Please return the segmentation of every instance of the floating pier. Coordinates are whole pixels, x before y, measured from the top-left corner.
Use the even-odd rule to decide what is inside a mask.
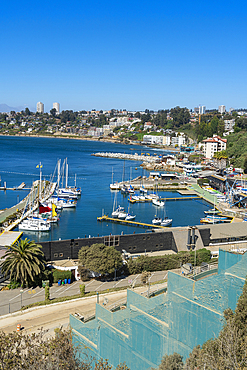
[[[132,226],[137,226],[145,228],[158,228],[167,229],[167,227],[159,225],[155,225],[151,224],[143,223],[135,221],[129,221],[123,220],[116,218],[112,218],[106,215],[104,215],[100,217],[97,217],[97,221],[102,221],[115,222],[121,224]]]
[[[167,198],[159,198],[159,200],[168,201],[172,201],[189,200],[198,199],[201,197],[197,196],[188,196],[186,197],[175,197],[169,198],[171,197]],[[128,201],[131,203],[146,202],[150,202],[153,200],[151,199],[136,200],[134,199],[128,198]]]

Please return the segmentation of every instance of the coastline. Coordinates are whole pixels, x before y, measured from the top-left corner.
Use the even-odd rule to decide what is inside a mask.
[[[102,138],[82,137],[67,135],[30,135],[23,134],[9,135],[5,135],[1,133],[0,132],[0,136],[7,137],[26,137],[30,138],[35,137],[41,138],[62,139],[82,140],[84,141],[105,142],[116,144],[131,145],[143,146],[147,147],[146,143],[145,145],[141,143],[129,141],[129,142],[117,140],[115,139]],[[179,152],[179,149],[175,148],[172,148],[168,146],[161,147],[152,145],[154,146],[150,146],[151,150],[153,148],[166,150],[168,151],[175,152]]]

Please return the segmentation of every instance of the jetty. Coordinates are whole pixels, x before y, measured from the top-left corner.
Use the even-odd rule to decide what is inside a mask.
[[[197,196],[187,196],[185,197],[175,197],[161,198],[160,196],[159,200],[166,201],[174,201],[191,200],[198,199],[201,197]],[[146,202],[150,202],[153,200],[151,199],[132,199],[131,197],[127,200],[131,203]]]
[[[156,225],[139,222],[135,221],[131,221],[123,220],[116,218],[112,218],[106,215],[104,215],[100,217],[97,217],[97,221],[103,222],[101,221],[113,222],[126,225],[133,226],[137,226],[145,228],[158,228],[167,229],[167,227],[159,225]]]
[[[96,153],[92,153],[91,155],[93,156],[109,158],[121,159],[126,160],[130,160],[146,162],[154,162],[161,158],[160,157],[156,155],[157,156],[146,155],[143,153],[142,153],[139,155],[138,153],[132,154],[119,153],[107,152],[100,152]]]
[[[3,232],[7,232],[13,230],[21,222],[26,218],[31,215],[33,211],[37,209],[39,205],[39,185],[40,187],[39,181],[34,181],[33,185],[29,194],[20,202],[14,206],[10,208],[3,210],[0,214],[0,221],[3,225]],[[57,184],[52,182],[42,181],[41,188],[42,186],[42,201],[47,200],[54,192]],[[7,221],[13,216],[20,213],[22,211],[22,215],[20,216],[12,222]]]

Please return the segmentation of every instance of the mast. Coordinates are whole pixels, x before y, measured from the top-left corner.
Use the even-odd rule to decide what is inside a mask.
[[[66,164],[66,169],[65,184],[65,188],[69,187],[68,186],[68,168],[67,157],[65,161],[67,162],[65,162]]]
[[[57,174],[58,172],[57,179],[57,186],[59,189],[60,179],[60,175],[61,177],[60,173],[61,159],[59,159],[58,162],[58,167]]]

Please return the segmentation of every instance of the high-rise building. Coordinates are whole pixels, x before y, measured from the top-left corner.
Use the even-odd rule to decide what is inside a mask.
[[[37,104],[36,111],[39,113],[44,113],[44,104],[42,102],[38,102]]]
[[[220,105],[218,108],[218,112],[221,113],[221,114],[226,112],[226,107],[224,105]]]
[[[57,112],[59,115],[60,111],[60,104],[56,102],[54,103],[53,104],[53,108],[57,109],[56,110],[56,114]]]
[[[199,114],[205,114],[206,108],[206,106],[202,105],[203,106],[199,106]]]

